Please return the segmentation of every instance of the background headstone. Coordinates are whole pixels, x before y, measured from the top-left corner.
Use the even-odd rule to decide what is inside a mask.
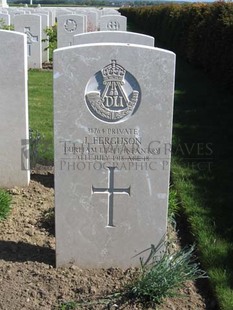
[[[73,45],[80,44],[100,43],[107,42],[123,43],[136,44],[152,46],[154,46],[154,38],[151,36],[141,34],[132,32],[120,31],[108,32],[110,31],[98,31],[94,32],[90,32],[82,34],[75,35],[73,38]]]
[[[82,15],[86,16],[86,30],[84,27],[84,32],[96,31],[97,29],[98,21],[98,17],[97,10],[94,8],[77,8],[79,9],[75,9],[73,13],[75,14]]]
[[[26,47],[27,49],[26,35],[10,31],[0,30],[0,40],[1,44],[0,53],[0,104],[1,108],[0,119],[0,187],[27,186],[30,180],[29,159],[28,153],[29,149],[28,118],[27,76],[27,62]]]
[[[121,15],[121,13],[115,9],[111,8],[104,8],[100,11],[102,11],[102,15]]]
[[[104,15],[100,18],[99,23],[100,27],[100,31],[126,31],[127,29],[127,19],[125,16],[117,15]]]
[[[47,48],[49,44],[49,38],[46,33],[45,31],[49,26],[49,15],[47,14],[40,13],[36,12],[40,17],[41,15],[41,23],[42,31],[41,36],[42,40],[41,44],[42,52],[42,63],[50,61],[49,60],[49,49]]]
[[[0,7],[6,8],[7,7],[8,7],[7,1],[5,0],[0,0]]]
[[[83,268],[94,267],[126,267],[139,265],[139,257],[133,257],[153,244],[157,245],[166,234],[169,181],[170,154],[166,149],[167,144],[170,150],[172,122],[174,86],[175,55],[171,52],[149,46],[108,43],[101,44],[78,45],[69,48],[56,50],[54,54],[54,128],[55,150],[55,193],[56,227],[56,254],[57,266],[73,263]]]
[[[76,34],[83,33],[85,28],[86,28],[86,16],[82,15],[78,15],[73,14],[69,15],[59,15],[57,18],[57,44],[58,48],[60,47],[64,47],[73,45],[73,36]]]
[[[14,21],[14,26],[16,31],[24,33],[27,35],[28,67],[29,68],[42,68],[42,41],[41,43],[42,37],[42,20],[41,16],[32,14],[28,15],[19,15],[15,16]]]

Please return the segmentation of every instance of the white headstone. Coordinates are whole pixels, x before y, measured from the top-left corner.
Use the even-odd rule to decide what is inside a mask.
[[[86,17],[82,16],[84,15],[78,15],[73,14],[69,15],[59,15],[57,18],[57,44],[58,48],[63,47],[69,46],[73,45],[73,36],[76,34],[83,33],[84,31],[84,24],[86,21]]]
[[[127,29],[127,19],[125,16],[115,15],[105,15],[100,18],[99,23],[100,27],[100,31],[126,31]]]
[[[14,26],[16,31],[24,33],[27,35],[28,57],[28,68],[42,68],[42,41],[41,43],[42,37],[42,20],[41,16],[32,14],[28,15],[19,15],[15,16],[14,21]]]
[[[120,31],[108,32],[110,31],[98,31],[94,32],[90,32],[76,35],[73,38],[73,45],[80,44],[100,43],[107,42],[124,43],[146,45],[154,47],[154,38],[151,36],[141,34],[132,32]]]
[[[41,21],[42,31],[41,36],[42,40],[41,44],[42,52],[42,62],[48,62],[49,60],[49,49],[47,48],[49,44],[49,38],[46,33],[46,30],[49,26],[49,15],[47,14],[39,13],[37,12],[38,15],[41,16]]]
[[[173,107],[175,55],[171,52],[149,46],[107,43],[80,45],[56,50],[54,54],[54,128],[55,150],[55,193],[56,227],[56,252],[57,266],[73,263],[83,268],[94,267],[126,267],[139,265],[139,257],[133,257],[153,244],[157,245],[166,233],[169,184],[170,153],[166,149],[167,144],[170,150]]]
[[[87,19],[87,26],[85,30],[83,30],[89,32],[91,31],[95,31],[97,30],[98,22],[98,17],[97,10],[93,8],[79,8],[74,10],[74,14],[83,15],[85,15]]]
[[[56,17],[58,17],[60,15],[65,15],[68,14],[66,15],[72,14],[72,11],[68,9],[62,8],[56,8]]]
[[[55,23],[55,11],[47,9],[40,8],[40,9],[37,8],[34,13],[39,14],[37,15],[44,14],[48,15],[49,19],[49,26],[53,26]]]
[[[27,186],[30,180],[29,159],[28,152],[29,148],[28,119],[28,108],[27,85],[27,66],[26,43],[26,35],[19,33],[10,31],[0,30],[0,40],[1,44],[0,53],[0,103],[1,107],[0,120],[0,187]]]
[[[14,24],[14,20],[15,16],[22,15],[26,14],[25,13],[24,11],[16,9],[14,7],[13,11],[11,7],[11,10],[9,7],[8,11],[10,12],[8,12],[11,18],[11,24],[15,25]]]
[[[103,16],[104,15],[121,15],[121,13],[115,9],[111,8],[104,8],[101,10]]]
[[[5,0],[0,0],[0,7],[6,8],[7,7],[8,7],[7,1]]]

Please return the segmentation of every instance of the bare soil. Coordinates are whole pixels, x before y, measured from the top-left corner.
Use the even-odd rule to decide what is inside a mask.
[[[9,190],[13,197],[12,211],[7,220],[0,222],[0,310],[41,310],[60,309],[61,302],[76,301],[93,301],[119,290],[135,275],[135,269],[122,270],[118,268],[82,270],[75,265],[68,268],[55,268],[55,247],[54,224],[52,213],[54,206],[54,182],[53,167],[33,171],[31,178],[30,186],[26,188],[14,188]],[[161,310],[193,310],[216,309],[216,303],[207,290],[207,279],[203,282],[197,283],[188,282],[179,293],[184,296],[179,298],[165,299],[163,304],[155,308]],[[133,304],[125,304],[89,304],[83,309],[123,309],[127,310],[134,309],[150,309],[143,305]],[[179,243],[177,235],[174,231],[177,244]]]

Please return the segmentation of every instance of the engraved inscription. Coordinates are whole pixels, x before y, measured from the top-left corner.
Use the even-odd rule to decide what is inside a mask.
[[[110,21],[107,25],[107,29],[111,30],[112,31],[116,30],[114,31],[116,31],[120,29],[120,26],[119,22],[115,21]]]
[[[107,223],[107,227],[115,227],[113,223],[113,212],[114,198],[114,194],[126,194],[130,196],[130,186],[127,188],[114,188],[114,171],[116,167],[108,167],[108,187],[106,188],[97,188],[93,186],[92,187],[92,194],[98,193],[102,194],[104,193],[108,194],[108,210],[107,219],[108,217]]]
[[[35,36],[31,33],[30,28],[31,27],[25,27],[24,30],[24,32],[27,36],[27,40],[28,52],[28,56],[31,56],[31,48],[32,44],[38,42],[38,36]]]
[[[67,19],[65,23],[64,24],[64,28],[66,31],[72,33],[70,32],[74,32],[77,28],[77,22],[75,20],[71,19]]]
[[[87,105],[92,114],[102,121],[114,123],[121,122],[126,120],[135,113],[139,106],[141,98],[140,86],[135,78],[114,60],[112,60],[110,64],[106,66],[100,71],[95,74],[95,76],[90,79],[85,90],[85,97]]]

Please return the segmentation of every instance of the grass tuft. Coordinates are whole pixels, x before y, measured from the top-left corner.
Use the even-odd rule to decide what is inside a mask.
[[[154,306],[161,303],[164,298],[177,296],[177,290],[187,281],[192,281],[197,279],[207,277],[204,271],[199,268],[199,263],[195,262],[194,255],[194,246],[184,248],[175,252],[171,252],[170,247],[168,243],[165,244],[161,243],[156,248],[153,244],[149,250],[149,255],[145,261],[141,260],[141,274],[135,282],[128,286],[127,291],[127,295],[141,303],[150,306]],[[161,254],[161,250],[165,245],[165,251]]]
[[[1,189],[0,190],[0,220],[6,219],[11,209],[11,205],[10,207],[11,202],[11,198],[10,194],[5,191]]]

